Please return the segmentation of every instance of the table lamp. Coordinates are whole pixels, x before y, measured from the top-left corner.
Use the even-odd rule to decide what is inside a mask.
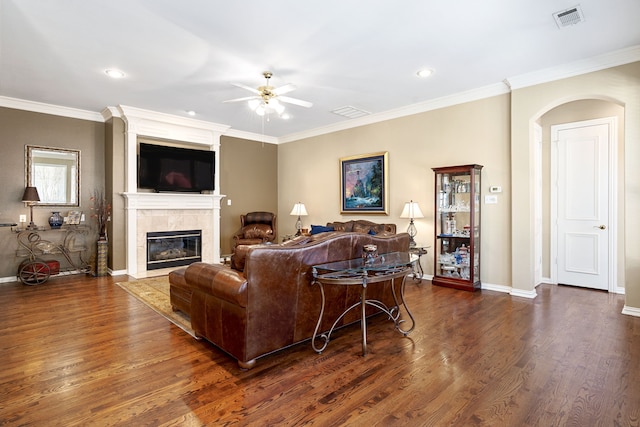
[[[412,201],[405,203],[404,208],[399,218],[410,218],[410,223],[408,227],[407,232],[410,237],[410,246],[413,247],[416,245],[414,238],[417,234],[417,230],[414,224],[414,218],[425,218],[417,202]]]
[[[36,202],[40,201],[39,195],[36,187],[30,186],[26,186],[22,199],[22,201],[30,207],[30,222],[26,229],[33,230],[37,229],[37,227],[33,220],[33,207]]]
[[[308,214],[305,207],[303,203],[299,202],[294,205],[294,206],[291,212],[290,211],[290,215],[295,216],[297,216],[296,227],[297,231],[296,236],[300,236],[302,234],[301,229],[302,229],[302,225],[301,216],[307,216]]]

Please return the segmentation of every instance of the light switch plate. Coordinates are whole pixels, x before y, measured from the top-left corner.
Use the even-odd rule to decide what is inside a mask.
[[[496,204],[498,203],[498,199],[496,195],[486,195],[485,198],[485,204]]]
[[[23,214],[19,216],[19,222],[23,223],[26,222],[26,215]]]

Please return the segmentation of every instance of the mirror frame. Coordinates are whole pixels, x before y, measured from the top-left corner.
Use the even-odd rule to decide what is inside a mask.
[[[34,151],[50,152],[56,156],[72,154],[75,158],[75,172],[67,172],[67,177],[71,180],[75,180],[75,200],[73,200],[73,194],[66,194],[66,200],[71,200],[68,202],[54,202],[46,200],[46,192],[39,188],[39,196],[41,200],[33,204],[37,206],[57,206],[80,207],[80,150],[31,145],[25,145],[25,186],[34,186],[33,171],[38,166],[38,162],[33,160],[37,157],[43,156],[34,156]],[[71,191],[72,186],[66,190]]]

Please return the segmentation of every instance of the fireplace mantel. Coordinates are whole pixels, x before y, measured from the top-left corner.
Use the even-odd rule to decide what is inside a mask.
[[[220,136],[230,127],[121,105],[104,112],[114,117],[121,117],[125,123],[125,183],[122,195],[125,200],[126,232],[126,260],[127,274],[134,276],[146,270],[146,266],[146,231],[172,231],[180,229],[202,229],[202,260],[206,262],[220,262],[220,200],[226,196],[220,194],[219,172],[220,168]],[[173,141],[191,146],[207,147],[212,151],[216,152],[214,185],[215,191],[211,194],[185,193],[149,193],[139,192],[137,184],[137,149],[139,136]],[[142,265],[143,255],[145,261]]]
[[[186,209],[213,209],[220,207],[220,201],[224,196],[212,194],[186,193],[121,193],[126,201],[125,209],[132,209],[159,210]]]

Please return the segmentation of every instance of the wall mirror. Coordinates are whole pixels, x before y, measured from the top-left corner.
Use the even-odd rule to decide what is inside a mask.
[[[26,166],[26,186],[33,186],[37,188],[40,200],[36,205],[43,206],[79,206],[80,186],[80,150],[54,148],[50,147],[27,145],[25,154]]]

